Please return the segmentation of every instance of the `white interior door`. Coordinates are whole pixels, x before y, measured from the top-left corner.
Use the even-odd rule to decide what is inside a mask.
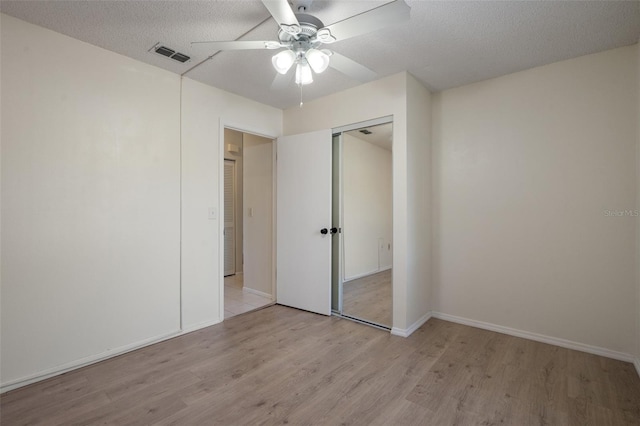
[[[236,239],[235,223],[236,213],[236,178],[235,161],[225,159],[224,164],[224,276],[233,275],[236,271],[236,249],[235,245]]]
[[[310,133],[283,137],[277,140],[277,303],[326,315],[331,314],[331,235],[330,231],[332,215],[331,203],[332,167],[332,135],[329,129]],[[325,234],[320,231],[324,229],[328,230]]]

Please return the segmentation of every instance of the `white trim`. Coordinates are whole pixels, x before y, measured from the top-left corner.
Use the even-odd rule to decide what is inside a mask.
[[[176,337],[182,334],[179,330],[171,333],[155,337],[138,342],[122,346],[118,348],[108,350],[98,354],[86,357],[34,374],[4,383],[0,384],[0,394],[26,385],[44,380],[64,373],[73,370],[86,366],[132,351],[157,343]]]
[[[337,248],[338,246],[337,261],[337,311],[343,314],[343,301],[345,277],[344,239],[344,235],[342,231],[344,228],[344,177],[343,138],[343,133],[335,134],[332,133],[332,148],[334,151],[332,154],[332,180],[336,178],[333,170],[337,169],[337,198],[333,192],[335,182],[332,181],[332,202],[337,199],[337,206],[332,206],[332,222],[333,220],[333,210],[337,208],[337,224],[332,225],[338,227],[340,231],[336,236],[338,239]],[[334,260],[333,246],[332,248],[332,263]],[[332,294],[335,285],[332,281]],[[332,306],[333,304],[333,293],[332,295]]]
[[[356,275],[348,278],[344,278],[343,283],[344,283],[358,279],[372,275],[392,269],[392,266],[388,266],[377,270]]]
[[[218,274],[219,298],[219,314],[221,318],[224,318],[224,216],[224,142],[225,138],[224,136],[225,122],[221,117],[219,120],[219,138],[218,155],[219,155],[217,167],[218,167],[218,204],[217,208],[218,228]]]
[[[634,365],[637,373],[640,377],[640,358],[636,358],[634,361]]]
[[[433,312],[429,311],[415,322],[411,326],[406,329],[401,329],[394,326],[391,330],[391,334],[397,336],[404,337],[408,337],[432,317],[432,313]]]
[[[332,134],[342,133],[350,131],[378,125],[382,124],[393,123],[393,115],[390,115],[363,121],[330,129],[332,130]]]
[[[272,270],[271,277],[272,283],[271,288],[272,296],[272,300],[276,302],[277,286],[277,246],[276,242],[277,230],[277,138],[273,138],[272,141],[272,233],[271,237],[272,243],[272,256],[271,260]]]
[[[634,357],[630,354],[568,340],[544,335],[489,323],[437,312],[433,312],[432,317],[452,322],[492,331],[508,335],[524,338],[530,340],[549,344],[565,348],[593,354],[628,362],[634,362]],[[638,363],[635,367],[638,368]]]
[[[249,293],[268,298],[272,300],[273,300],[273,296],[272,295],[265,292],[259,291],[255,289],[247,287],[243,287],[243,291]]]

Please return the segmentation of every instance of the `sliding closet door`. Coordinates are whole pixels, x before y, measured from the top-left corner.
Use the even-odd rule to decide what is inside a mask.
[[[354,129],[343,133],[341,147],[342,175],[342,186],[341,208],[343,253],[341,258],[343,262],[342,297],[342,315],[391,329],[392,325],[393,289],[392,283],[393,211],[392,139],[393,131],[391,122]]]
[[[332,142],[332,137],[330,129],[315,132],[279,138],[277,142],[277,303],[326,315],[331,313],[331,228]]]

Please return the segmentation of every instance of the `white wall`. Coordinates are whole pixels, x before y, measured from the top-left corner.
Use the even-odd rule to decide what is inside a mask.
[[[221,215],[222,142],[224,125],[275,137],[282,133],[282,111],[185,79],[176,75],[2,14],[1,28],[2,142],[1,330],[2,334],[1,371],[3,390],[180,333],[221,321],[222,286],[220,220],[208,218],[209,208],[215,208],[218,219]]]
[[[295,107],[284,111],[284,134],[289,135],[323,129],[330,129],[389,115],[393,115],[393,235],[394,242],[393,253],[393,325],[401,334],[428,312],[428,307],[423,299],[409,299],[409,294],[416,291],[421,292],[429,288],[430,273],[423,277],[411,268],[416,268],[416,263],[408,264],[409,234],[413,233],[420,246],[429,246],[428,234],[421,232],[408,222],[409,208],[419,207],[408,200],[409,182],[412,172],[408,171],[407,144],[407,88],[420,84],[416,82],[407,83],[413,77],[403,72],[338,93],[305,103],[303,108]],[[424,128],[425,118],[421,117],[413,123]],[[427,90],[422,88],[415,98],[428,94]],[[412,161],[420,162],[422,158],[417,158]],[[428,197],[428,189],[423,193]],[[421,229],[429,225],[420,225]],[[428,173],[424,171],[415,174]]]
[[[419,82],[412,76],[408,74],[407,83],[407,163],[408,186],[407,191],[408,213],[407,218],[409,231],[407,245],[407,255],[408,281],[413,284],[408,287],[407,297],[408,303],[407,315],[409,324],[413,324],[426,316],[432,310],[432,224],[431,220],[432,204],[432,177],[433,173],[432,158],[432,131],[431,112],[432,100],[431,93]]]
[[[220,221],[207,219],[209,207],[216,207],[218,218],[223,217],[220,204],[222,176],[221,168],[223,126],[271,137],[280,136],[282,128],[282,111],[203,84],[184,77],[182,91],[182,277],[183,329],[190,330],[221,321],[224,315],[221,310],[222,266],[219,261],[222,248]]]
[[[261,294],[272,295],[273,260],[274,195],[273,186],[273,153],[274,145],[272,140],[247,133],[243,133],[244,143],[244,209],[242,213],[245,227],[244,238],[244,288]]]
[[[631,46],[589,55],[442,92],[435,97],[433,118],[435,179],[434,186],[434,293],[435,309],[443,313],[604,348],[622,354],[633,354],[637,316],[637,292],[635,280],[635,220],[632,216],[606,217],[605,211],[634,210],[636,193],[637,96],[636,46]]]
[[[179,282],[180,78],[176,75],[1,14],[2,156],[2,237],[1,315],[2,331],[1,374],[3,387],[123,349],[131,345],[179,331]]]
[[[392,264],[391,250],[389,246],[392,242],[392,152],[346,133],[343,136],[343,228],[345,281],[391,268]],[[379,247],[379,239],[382,239],[382,248]]]

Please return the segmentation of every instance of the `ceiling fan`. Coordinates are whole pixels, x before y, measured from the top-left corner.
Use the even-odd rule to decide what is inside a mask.
[[[286,75],[295,64],[295,83],[300,86],[313,83],[313,73],[319,74],[326,70],[329,66],[356,80],[363,82],[370,81],[376,78],[376,73],[362,65],[344,56],[330,50],[321,48],[323,44],[329,44],[380,29],[380,28],[408,20],[410,16],[410,7],[402,0],[396,0],[370,10],[326,26],[315,16],[304,13],[313,0],[298,0],[298,13],[294,12],[287,0],[261,0],[279,26],[278,41],[211,41],[193,42],[192,44],[204,44],[216,50],[228,50],[283,49],[272,57],[272,64],[277,72],[272,89],[289,82],[288,78],[278,78]]]

